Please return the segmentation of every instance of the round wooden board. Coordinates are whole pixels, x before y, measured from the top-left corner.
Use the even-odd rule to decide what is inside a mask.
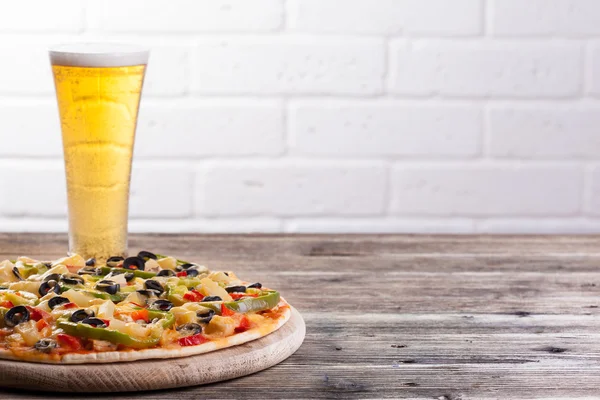
[[[200,355],[173,359],[124,362],[105,364],[59,365],[0,360],[0,386],[33,390],[59,392],[115,392],[152,390],[201,385],[230,379],[254,373],[277,364],[292,355],[301,345],[305,336],[305,323],[298,311],[292,307],[291,319],[278,330],[267,336],[241,345]]]

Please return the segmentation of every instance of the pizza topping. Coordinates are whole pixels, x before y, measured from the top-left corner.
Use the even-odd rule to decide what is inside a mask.
[[[150,309],[152,309],[162,311],[168,311],[172,309],[173,305],[170,301],[162,299],[159,299],[155,301],[150,305]]]
[[[164,269],[160,271],[159,271],[157,275],[158,276],[163,276],[167,277],[176,276],[176,273],[172,270],[168,269]]]
[[[226,287],[225,290],[229,293],[245,293],[246,291],[246,287],[244,286],[229,286],[231,287]]]
[[[57,341],[60,345],[60,346],[73,351],[77,351],[81,349],[81,344],[80,340],[76,337],[66,334],[58,333],[56,339],[57,337]]]
[[[195,323],[187,323],[177,327],[176,329],[181,335],[182,336],[188,336],[195,335],[202,332],[202,328],[199,324]]]
[[[199,322],[204,323],[209,323],[215,314],[215,311],[212,309],[207,309],[209,308],[206,309],[197,311],[196,314],[197,317]]]
[[[114,256],[107,259],[106,264],[110,267],[116,267],[124,262],[124,258],[119,256]]]
[[[60,276],[60,281],[70,285],[84,284],[84,279],[80,276],[76,274],[70,273],[66,274],[64,274]]]
[[[140,258],[136,256],[137,257],[130,257],[126,258],[123,262],[122,268],[132,270],[139,270],[143,271],[145,268],[145,263],[144,259]]]
[[[105,292],[109,294],[115,294],[119,291],[120,287],[120,285],[111,280],[102,280],[97,283],[95,287],[97,290]]]
[[[158,296],[164,292],[164,288],[163,287],[158,281],[154,280],[146,280],[144,284],[145,289],[150,291],[154,291],[157,296]]]
[[[262,288],[262,284],[257,282],[247,286],[247,288],[255,288],[260,289]]]
[[[54,262],[43,262],[21,257],[14,263],[7,260],[0,263],[0,343],[0,347],[17,352],[27,348],[39,354],[60,355],[71,352],[97,352],[151,348],[158,346],[192,346],[237,334],[278,319],[277,308],[280,298],[277,292],[264,289],[260,283],[249,284],[240,280],[231,272],[209,271],[205,266],[143,251],[133,258],[111,257],[106,264],[74,255]],[[13,274],[15,269],[21,278]]]
[[[30,314],[28,310],[25,306],[20,305],[11,308],[5,313],[4,318],[4,325],[8,327],[14,327],[19,324],[27,322],[30,318]]]
[[[109,324],[108,320],[105,320],[93,317],[89,317],[91,318],[86,318],[81,321],[82,324],[90,325],[95,328],[103,328],[109,326]]]
[[[75,322],[75,323],[80,322],[87,318],[92,317],[96,316],[95,315],[94,311],[90,310],[80,309],[71,314],[70,319],[69,317],[70,321]]]
[[[202,334],[195,334],[197,335],[188,336],[181,338],[177,341],[180,346],[193,346],[198,345],[204,343],[208,341],[207,337],[206,339]]]
[[[201,301],[206,302],[212,302],[223,301],[223,299],[221,297],[217,296],[207,296]]]
[[[150,259],[157,260],[158,257],[155,254],[148,251],[140,251],[137,256],[145,261],[147,261]]]
[[[39,293],[42,297],[51,292],[53,292],[57,294],[60,293],[60,287],[57,281],[53,280],[50,280],[46,282],[42,282],[38,290]]]
[[[12,270],[13,274],[19,281],[23,280],[23,278],[20,273],[17,267],[15,265]]]

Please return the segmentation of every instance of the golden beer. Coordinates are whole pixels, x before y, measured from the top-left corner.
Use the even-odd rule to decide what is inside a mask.
[[[147,60],[148,52],[104,52],[91,49],[86,45],[84,51],[57,50],[50,53],[60,117],[67,184],[69,223],[69,250],[87,257],[102,259],[112,256],[125,256],[127,249],[128,204],[131,166],[139,104]]]

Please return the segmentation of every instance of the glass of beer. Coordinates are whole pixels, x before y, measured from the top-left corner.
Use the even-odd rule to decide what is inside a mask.
[[[139,104],[149,53],[147,49],[129,45],[97,44],[73,44],[53,47],[50,54],[60,118],[67,183],[69,226],[69,251],[90,258],[104,260],[111,256],[125,256],[127,251],[128,210],[131,167]]]

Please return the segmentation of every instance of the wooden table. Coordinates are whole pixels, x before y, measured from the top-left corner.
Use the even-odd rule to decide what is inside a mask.
[[[465,399],[598,398],[600,392],[600,237],[582,236],[410,236],[370,235],[270,236],[134,235],[129,244],[134,249],[144,248],[204,262],[214,269],[230,268],[281,290],[286,298],[302,312],[307,324],[307,336],[304,344],[296,354],[280,365],[254,375],[207,386],[158,392],[101,396],[107,399],[133,398],[150,399],[246,398],[259,399],[284,398],[372,398]],[[66,249],[65,235],[0,234],[0,258],[25,254],[34,256],[59,257]],[[0,389],[0,399],[48,398],[52,395]]]

